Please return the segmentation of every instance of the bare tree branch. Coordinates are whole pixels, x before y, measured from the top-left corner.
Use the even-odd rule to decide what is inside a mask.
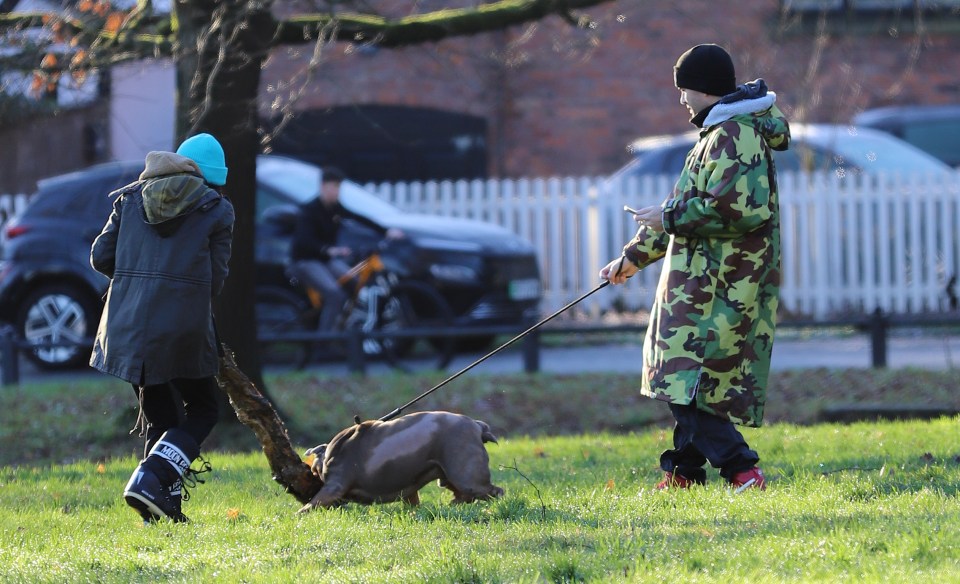
[[[321,35],[321,31],[333,31],[330,40],[363,43],[389,48],[438,41],[451,37],[478,34],[557,15],[576,26],[584,26],[585,19],[575,17],[571,11],[605,3],[611,0],[502,0],[470,8],[448,9],[393,19],[371,14],[329,12],[295,16],[284,21],[274,21],[269,25],[274,31],[270,46],[314,43]],[[116,30],[104,26],[106,20],[90,18],[84,15],[36,13],[0,14],[0,31],[51,25],[51,18],[57,18],[61,34],[90,39],[88,43],[74,43],[90,46],[90,55],[83,62],[73,63],[72,68],[95,68],[127,61],[173,55],[176,34],[170,16],[154,14],[148,5],[140,4],[128,14]],[[0,62],[5,68],[27,70],[36,68],[36,63],[23,58],[7,57]]]
[[[571,10],[584,8],[601,4],[610,0],[502,0],[473,8],[449,9],[395,19],[377,16],[357,14],[316,14],[295,17],[279,24],[278,38],[286,45],[307,42],[314,36],[318,26],[322,26],[333,20],[337,21],[338,27],[336,39],[341,41],[368,42],[383,47],[396,47],[413,44],[438,41],[449,37],[470,35],[497,30],[535,20],[554,14],[561,16],[573,24],[580,24],[580,20],[571,16]]]

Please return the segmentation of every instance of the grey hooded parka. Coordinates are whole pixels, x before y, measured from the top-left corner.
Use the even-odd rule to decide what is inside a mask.
[[[92,246],[90,259],[92,267],[111,279],[90,362],[92,367],[137,385],[156,385],[178,378],[203,378],[218,373],[219,362],[212,316],[212,298],[219,293],[227,276],[234,220],[234,209],[230,202],[204,182],[199,169],[191,159],[170,152],[150,152],[139,181],[112,193],[116,199],[110,217]]]

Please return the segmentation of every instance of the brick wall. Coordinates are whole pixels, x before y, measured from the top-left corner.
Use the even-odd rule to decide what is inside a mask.
[[[864,108],[899,103],[960,103],[960,28],[943,33],[933,20],[919,36],[910,17],[854,18],[847,28],[821,36],[813,33],[816,23],[803,26],[795,19],[781,17],[777,0],[736,1],[728,0],[620,0],[588,10],[595,25],[578,29],[559,17],[497,33],[396,50],[369,51],[342,43],[325,47],[324,60],[293,107],[303,109],[348,104],[401,104],[481,115],[489,122],[488,150],[491,176],[526,176],[606,174],[629,159],[624,146],[641,135],[682,131],[690,128],[672,81],[672,67],[680,53],[696,43],[716,41],[733,54],[740,82],[763,76],[793,121],[843,122]],[[287,103],[291,88],[281,86],[302,73],[310,47],[277,49],[264,73],[264,104]]]
[[[103,101],[86,107],[59,110],[54,116],[38,116],[29,118],[0,130],[0,153],[0,193],[34,193],[38,179],[74,170],[104,160],[108,149],[102,141],[107,139],[104,121],[108,118],[108,104]],[[96,134],[98,143],[91,143],[91,131]]]

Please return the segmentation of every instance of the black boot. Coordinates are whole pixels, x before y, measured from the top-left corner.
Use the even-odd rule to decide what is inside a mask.
[[[147,457],[134,471],[124,490],[123,495],[128,505],[137,510],[146,522],[164,517],[169,518],[176,522],[184,522],[187,518],[181,513],[180,497],[171,495],[171,487],[179,481],[192,462],[199,454],[199,447],[190,435],[179,429],[172,429],[167,431],[153,447]]]
[[[182,501],[186,500],[183,496],[184,491],[183,486],[183,478],[181,478],[174,482],[168,489],[171,501],[172,507],[177,515],[181,517],[184,522],[188,519],[182,513]],[[163,434],[155,435],[151,438],[149,430],[144,452],[144,460],[148,457],[151,450]],[[158,521],[162,518],[149,512],[148,514],[142,514],[145,522],[154,521]],[[188,468],[184,473],[184,477],[193,470]],[[204,458],[200,457],[201,461]]]

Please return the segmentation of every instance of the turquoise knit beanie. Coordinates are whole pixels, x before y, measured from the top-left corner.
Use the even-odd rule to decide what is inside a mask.
[[[177,149],[177,153],[193,160],[199,167],[205,180],[211,185],[220,186],[225,185],[228,170],[225,163],[224,151],[221,145],[211,134],[202,133],[186,139]]]

